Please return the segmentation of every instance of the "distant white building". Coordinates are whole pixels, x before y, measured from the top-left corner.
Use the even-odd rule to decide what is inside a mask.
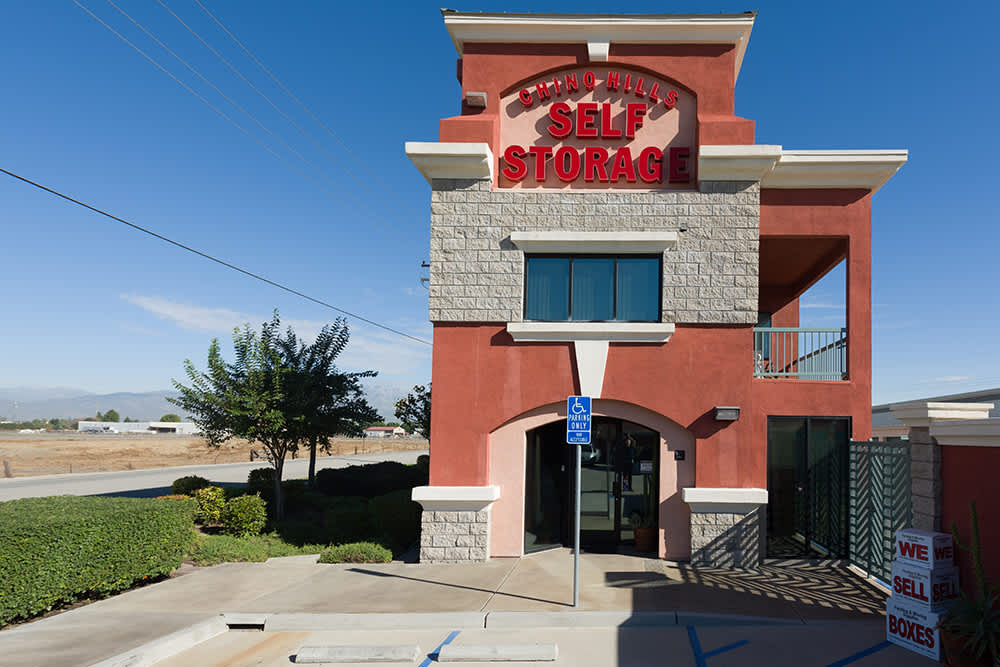
[[[365,437],[375,437],[379,438],[392,437],[400,437],[408,435],[405,429],[398,426],[394,427],[388,426],[373,426],[365,429],[364,433]]]
[[[154,434],[165,433],[170,434],[193,435],[199,432],[197,426],[191,422],[112,422],[90,421],[79,421],[78,426],[78,432],[99,433],[135,433]]]

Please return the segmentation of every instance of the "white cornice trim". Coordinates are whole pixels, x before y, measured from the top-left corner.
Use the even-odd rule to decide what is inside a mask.
[[[510,241],[524,252],[570,252],[627,253],[631,254],[648,253],[658,253],[674,247],[677,242],[677,232],[588,232],[554,231],[550,232],[527,231],[510,233]]]
[[[405,142],[405,153],[429,183],[436,179],[488,179],[492,181],[494,161],[492,152],[488,143],[442,142]]]
[[[698,178],[702,181],[744,181],[759,182],[775,165],[783,153],[780,145],[702,145],[698,151]]]
[[[1000,447],[1000,418],[989,418],[958,421],[940,422],[935,422],[930,425],[930,435],[935,438],[939,445],[946,446]]]
[[[984,421],[988,419],[990,410],[995,407],[992,403],[931,402],[923,401],[912,401],[890,405],[890,410],[893,417],[900,420],[909,428],[930,426],[939,420],[969,420]]]
[[[697,513],[715,512],[744,514],[768,503],[768,490],[758,488],[718,488],[688,487],[682,489],[682,500],[690,506],[692,512]]]
[[[472,42],[522,43],[582,43],[603,42],[629,44],[733,44],[736,49],[734,80],[738,78],[755,18],[754,14],[726,15],[654,16],[622,15],[583,16],[544,14],[499,14],[443,12],[444,22],[459,55],[463,55],[465,43]]]
[[[412,500],[421,504],[424,510],[433,511],[480,511],[488,507],[501,496],[499,486],[423,486],[413,488],[411,496]]]
[[[647,343],[666,343],[675,331],[675,325],[671,323],[594,322],[509,322],[506,328],[516,342],[545,342],[592,341]]]
[[[761,181],[761,188],[862,188],[876,191],[896,173],[908,159],[908,152],[904,150],[783,150],[779,159],[772,169],[764,175]]]

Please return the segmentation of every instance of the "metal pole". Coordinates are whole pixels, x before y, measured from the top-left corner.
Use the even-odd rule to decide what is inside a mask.
[[[576,483],[575,508],[574,562],[573,601],[573,607],[579,607],[579,570],[580,548],[581,518],[581,496],[582,492],[581,483],[582,476],[581,472],[582,466],[582,445],[575,445],[576,451]]]

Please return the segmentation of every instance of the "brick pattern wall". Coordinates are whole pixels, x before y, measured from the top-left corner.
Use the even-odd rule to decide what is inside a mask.
[[[720,568],[755,568],[760,565],[762,544],[761,539],[761,522],[762,510],[754,510],[748,513],[706,512],[691,512],[691,564],[697,566]]]
[[[488,560],[489,552],[489,509],[478,511],[441,511],[423,510],[421,520],[420,563],[484,562]]]
[[[941,448],[935,439],[930,436],[928,427],[912,427],[909,431],[909,438],[911,458],[911,483],[913,514],[913,528],[941,531],[942,504],[941,493],[942,482],[941,473]]]
[[[429,320],[453,322],[520,322],[523,310],[523,253],[510,243],[509,234],[518,231],[678,231],[678,246],[663,253],[662,321],[679,323],[752,324],[757,322],[759,243],[759,184],[751,182],[702,182],[697,191],[613,192],[524,192],[505,189],[491,190],[489,181],[440,179],[433,182],[431,212]]]

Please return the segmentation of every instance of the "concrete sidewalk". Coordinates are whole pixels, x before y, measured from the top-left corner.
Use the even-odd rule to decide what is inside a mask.
[[[394,563],[383,565],[318,565],[311,556],[277,559],[261,564],[227,564],[204,569],[14,628],[0,632],[0,651],[5,665],[78,665],[98,662],[223,613],[298,614],[453,612],[572,612],[572,556],[565,548],[518,559],[495,559],[485,564],[433,565]],[[630,612],[679,611],[783,619],[793,624],[844,620],[863,621],[870,631],[883,623],[880,613],[885,601],[881,593],[843,568],[811,565],[767,565],[759,572],[728,572],[677,567],[654,559],[612,554],[584,554],[581,560],[581,610]]]

